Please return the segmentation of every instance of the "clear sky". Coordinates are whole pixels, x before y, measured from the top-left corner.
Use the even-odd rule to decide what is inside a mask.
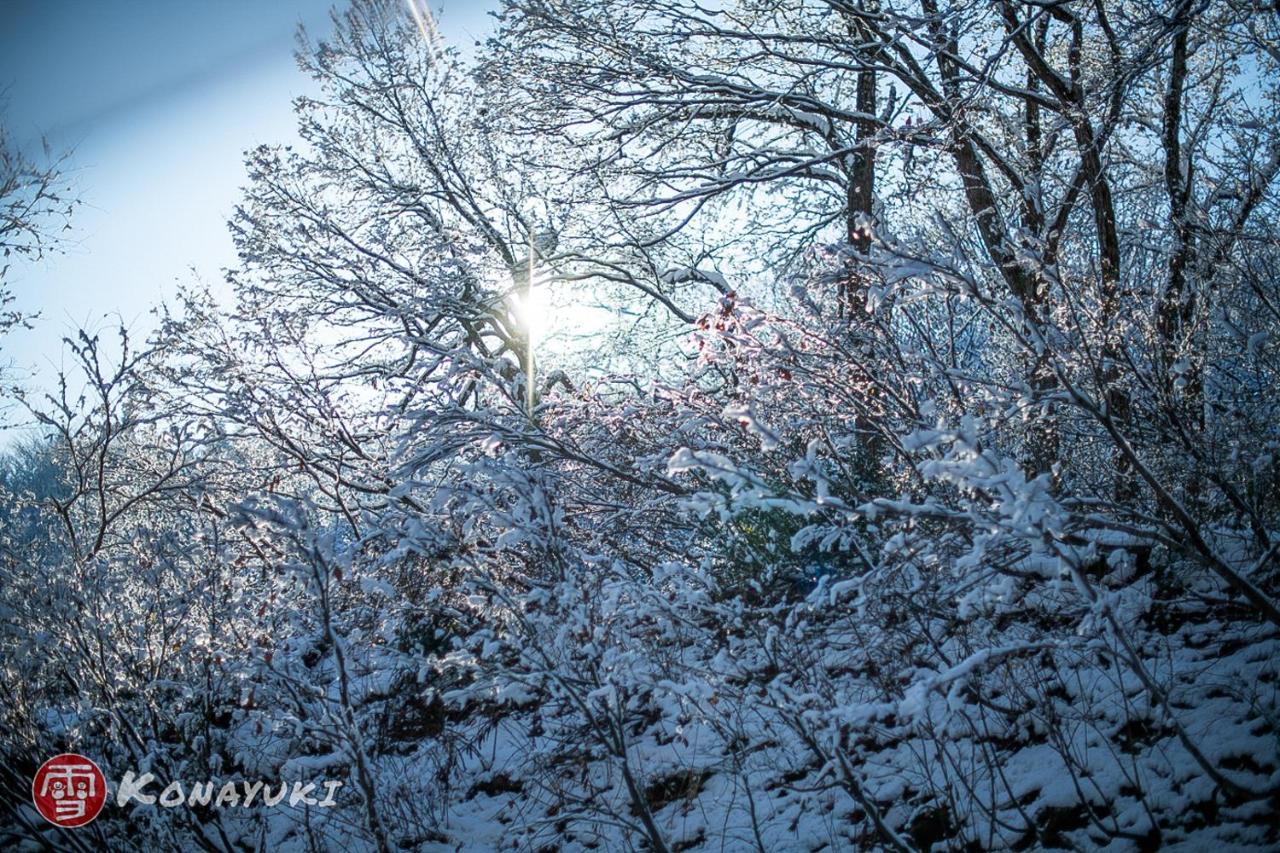
[[[65,254],[10,270],[10,285],[20,310],[41,312],[33,331],[17,330],[0,343],[0,361],[40,385],[48,381],[60,362],[61,338],[79,326],[102,328],[123,319],[139,339],[151,328],[150,308],[198,279],[217,287],[223,268],[235,263],[234,251],[225,226],[244,180],[242,151],[261,143],[296,141],[291,100],[310,84],[293,59],[297,25],[320,37],[328,30],[329,8],[340,0],[0,0],[0,89],[7,89],[4,119],[16,141],[38,154],[43,135],[56,152],[71,150],[70,174],[84,204],[77,212]],[[496,0],[431,0],[445,41],[466,48],[486,32]]]

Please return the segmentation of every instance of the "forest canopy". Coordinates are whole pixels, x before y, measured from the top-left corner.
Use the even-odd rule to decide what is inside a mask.
[[[66,343],[69,369],[52,393],[5,392],[38,431],[0,464],[0,714],[5,844],[20,849],[389,850],[873,850],[1274,848],[1280,780],[1280,13],[1247,0],[1059,0],[1033,3],[872,0],[503,0],[493,36],[466,55],[442,43],[423,4],[357,0],[335,11],[329,37],[300,40],[299,65],[316,85],[294,104],[302,144],[249,150],[243,196],[229,224],[239,256],[228,302],[192,286],[147,339],[87,331]],[[62,751],[89,755],[114,781],[130,770],[170,783],[341,779],[333,808],[108,805],[80,830],[45,824],[27,797],[36,767]],[[53,171],[0,156],[0,247],[33,253],[70,212]]]

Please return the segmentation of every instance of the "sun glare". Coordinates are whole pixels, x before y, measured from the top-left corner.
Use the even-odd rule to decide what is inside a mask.
[[[510,297],[510,313],[523,334],[529,335],[539,359],[559,363],[586,354],[617,320],[617,313],[604,306],[585,287],[537,278],[530,298],[526,298],[527,288],[517,286]]]
[[[552,310],[549,291],[545,285],[536,282],[531,293],[522,288],[518,288],[511,298],[513,314],[521,330],[531,339],[535,346],[546,339],[552,323]]]
[[[429,7],[424,3],[419,8],[419,0],[405,0],[408,9],[424,41],[430,48],[433,54],[438,53],[441,46],[441,41],[434,17]]]

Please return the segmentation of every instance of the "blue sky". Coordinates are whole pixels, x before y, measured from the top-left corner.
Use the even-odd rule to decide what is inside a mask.
[[[151,328],[150,307],[199,279],[216,287],[235,256],[225,225],[243,184],[242,151],[261,143],[296,141],[290,100],[310,85],[293,60],[295,29],[300,23],[317,36],[326,32],[332,0],[0,0],[0,88],[7,89],[5,119],[15,140],[38,153],[43,135],[56,152],[71,150],[70,176],[82,199],[65,254],[12,270],[9,282],[20,310],[41,312],[32,331],[15,331],[0,344],[0,360],[39,385],[49,381],[60,362],[61,338],[80,326],[97,330],[124,321],[139,338]],[[431,2],[446,41],[464,48],[485,34],[495,0]]]

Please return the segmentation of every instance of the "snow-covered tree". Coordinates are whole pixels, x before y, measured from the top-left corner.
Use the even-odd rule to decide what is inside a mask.
[[[142,353],[109,360],[91,334],[70,344],[91,379],[84,402],[69,391],[33,408],[48,438],[6,467],[3,660],[10,786],[56,741],[165,775],[286,780],[321,771],[347,783],[332,812],[121,810],[98,824],[102,844],[141,824],[159,842],[212,849],[931,849],[1275,845],[1280,436],[1276,433],[1280,169],[1280,24],[1270,11],[1235,1],[1165,4],[744,0],[722,3],[510,0],[474,62],[442,49],[420,4],[362,0],[335,15],[333,38],[302,48],[319,93],[296,103],[303,145],[255,148],[232,230],[240,253],[231,308],[191,293]],[[517,303],[534,267],[560,295],[590,293],[628,318],[591,349],[532,375],[528,308]],[[39,834],[20,807],[15,837]]]

